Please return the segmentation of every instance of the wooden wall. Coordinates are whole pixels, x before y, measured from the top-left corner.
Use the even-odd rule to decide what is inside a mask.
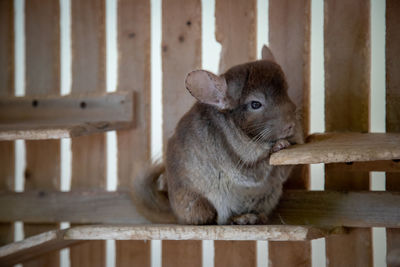
[[[216,28],[215,37],[222,47],[218,71],[223,72],[233,65],[257,59],[257,12],[269,12],[269,46],[286,74],[289,86],[289,94],[298,107],[302,109],[304,133],[309,134],[310,45],[311,1],[269,0],[269,10],[257,10],[257,0],[215,0]],[[327,131],[369,132],[370,62],[370,1],[356,0],[324,0],[325,122]],[[136,96],[136,129],[117,131],[118,175],[118,189],[125,189],[131,185],[131,180],[151,158],[151,78],[150,46],[151,42],[151,6],[148,0],[118,0],[118,81],[117,90],[132,90]],[[164,143],[172,134],[176,123],[195,101],[183,87],[185,75],[191,70],[201,68],[202,44],[202,0],[162,0],[162,42],[159,49],[162,60],[162,101],[163,121],[162,132]],[[26,95],[60,94],[60,11],[59,0],[25,0],[25,63]],[[72,82],[71,93],[95,91],[103,93],[106,89],[106,9],[104,0],[71,0]],[[106,190],[106,134],[97,134],[72,139],[72,190],[89,189]],[[386,23],[387,28],[386,41],[386,124],[388,132],[400,132],[400,98],[399,61],[395,60],[400,53],[399,1],[387,0]],[[43,189],[60,190],[60,140],[45,141],[26,141],[25,190]],[[329,266],[372,266],[372,241],[370,229],[353,229],[348,235],[326,239],[326,253]],[[14,0],[1,0],[0,8],[0,96],[14,95]],[[215,266],[257,266],[256,241],[215,241]],[[269,242],[269,266],[311,266],[311,242]],[[202,266],[202,246],[200,241],[162,241],[162,266]],[[150,241],[117,241],[116,246],[116,266],[151,266]],[[332,170],[326,167],[326,189],[341,190],[369,190],[369,173]],[[71,266],[106,266],[105,241],[94,241],[73,247],[70,252]],[[14,142],[0,142],[0,189],[13,190],[15,173],[14,158]],[[286,188],[307,189],[309,185],[309,167],[298,167]],[[28,266],[59,266],[59,253],[52,253],[24,265]],[[13,224],[0,224],[0,244],[9,243],[13,238]],[[397,229],[387,229],[388,250],[400,246],[398,241],[400,234]],[[24,225],[26,237],[60,225]],[[398,174],[387,173],[387,189],[399,190]]]

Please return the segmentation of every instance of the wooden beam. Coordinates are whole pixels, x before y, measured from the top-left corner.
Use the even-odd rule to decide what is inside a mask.
[[[117,93],[81,93],[65,96],[46,95],[42,96],[10,97],[0,97],[0,107],[0,140],[31,139],[51,139],[68,138],[102,132],[111,130],[128,128],[133,126],[134,122],[134,101],[132,92],[119,92]]]
[[[400,161],[398,160],[384,160],[380,161],[358,162],[336,163],[325,164],[325,168],[328,170],[340,170],[350,172],[368,171],[369,172],[373,171],[384,172],[388,172],[399,173],[400,171]]]
[[[89,226],[78,226],[63,230],[55,230],[47,232],[28,238],[24,240],[0,247],[0,266],[13,265],[36,257],[44,253],[60,249],[69,246],[74,245],[84,240],[193,240],[269,240],[273,241],[284,240],[298,241],[303,240],[310,240],[332,235],[341,234],[345,234],[346,230],[342,227],[321,229],[317,228],[302,226],[272,225],[242,226],[201,226],[179,225],[91,225]]]
[[[277,224],[291,224],[324,226],[373,227],[400,227],[400,192],[349,192],[327,191],[301,191],[294,190],[285,192],[276,211],[270,216],[270,222]],[[36,223],[51,223],[63,221],[69,221],[73,223],[83,223],[87,224],[100,223],[125,224],[146,224],[150,223],[136,211],[128,192],[90,192],[86,191],[54,192],[37,191],[20,193],[12,192],[0,192],[0,222],[21,221]]]
[[[306,144],[300,145],[296,145],[280,151],[271,155],[270,162],[273,165],[302,164],[327,163],[365,161],[390,160],[395,160],[400,159],[400,134],[388,133],[327,133],[323,134],[314,134],[309,137]]]

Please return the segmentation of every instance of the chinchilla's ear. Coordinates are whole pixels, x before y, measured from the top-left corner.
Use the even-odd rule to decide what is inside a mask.
[[[262,52],[262,58],[263,60],[267,60],[271,61],[276,62],[276,61],[273,55],[271,50],[265,45],[263,45]]]
[[[197,70],[189,73],[186,78],[185,83],[186,89],[199,101],[206,104],[211,105],[221,110],[225,110],[231,108],[232,104],[228,95],[228,87],[225,78],[222,76],[218,76],[210,72],[203,70]]]

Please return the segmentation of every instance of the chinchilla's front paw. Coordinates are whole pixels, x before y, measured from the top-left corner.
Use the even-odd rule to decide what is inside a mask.
[[[273,154],[274,153],[277,152],[290,146],[289,140],[288,142],[286,139],[279,139],[273,146],[271,150]]]
[[[251,213],[247,213],[245,214],[238,215],[236,216],[232,216],[229,220],[230,224],[235,225],[253,225],[258,223],[259,222],[259,218],[258,215]]]

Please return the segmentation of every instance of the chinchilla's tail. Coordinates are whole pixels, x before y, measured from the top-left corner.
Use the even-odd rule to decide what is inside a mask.
[[[147,219],[155,223],[175,223],[176,220],[172,212],[168,197],[168,193],[166,187],[166,183],[164,175],[165,169],[164,165],[161,163],[157,163],[145,168],[144,172],[136,177],[135,178],[133,184],[132,197],[138,211]]]

